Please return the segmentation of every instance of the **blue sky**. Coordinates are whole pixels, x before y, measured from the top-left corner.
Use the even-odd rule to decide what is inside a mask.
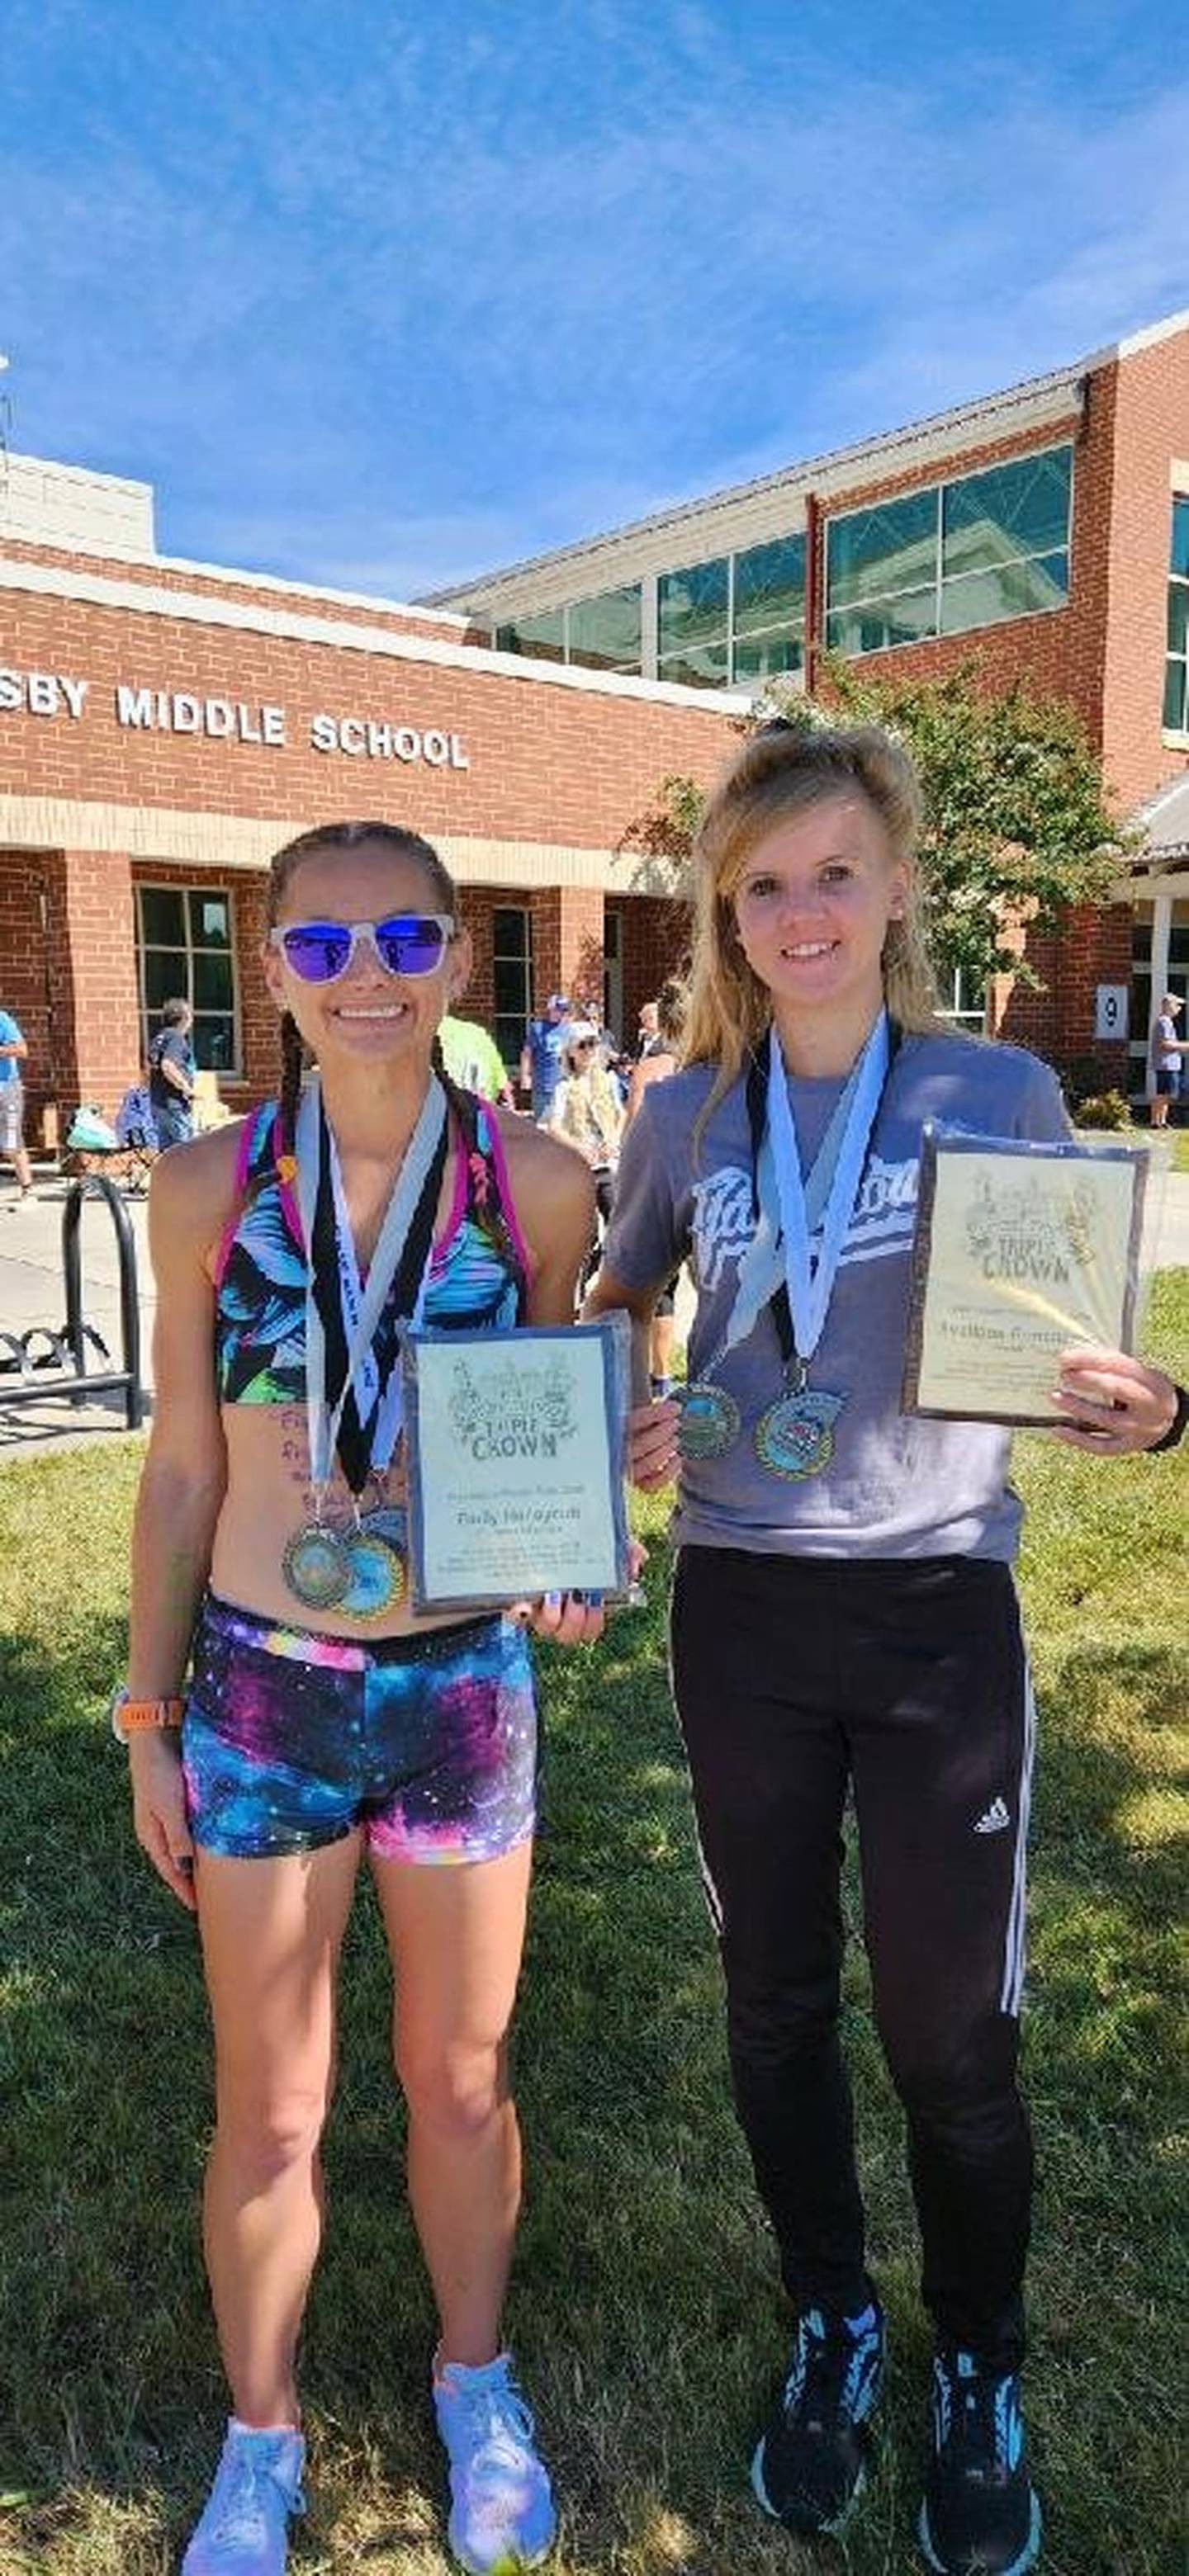
[[[153,0],[5,0],[0,98],[0,328],[16,449],[145,478],[155,485],[160,550],[403,597],[873,433],[1076,357],[1189,302],[1189,61],[1166,11],[1087,0],[1001,0],[986,29],[958,5],[682,0],[379,5],[379,0],[210,0],[178,14]]]

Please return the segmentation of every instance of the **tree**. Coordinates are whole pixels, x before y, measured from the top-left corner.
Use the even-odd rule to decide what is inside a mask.
[[[813,699],[774,682],[740,730],[777,713],[805,727],[874,720],[901,739],[916,764],[926,801],[921,866],[931,948],[943,982],[959,970],[976,991],[997,971],[1010,971],[1029,983],[1037,980],[1008,937],[1021,912],[1040,929],[1052,927],[1069,904],[1106,902],[1118,877],[1121,856],[1134,844],[1109,813],[1099,759],[1075,711],[1022,681],[995,693],[975,658],[937,679],[874,676],[834,658],[823,666],[820,691]],[[632,826],[625,843],[669,867],[671,885],[680,888],[706,795],[688,778],[670,776],[660,782],[651,810]]]

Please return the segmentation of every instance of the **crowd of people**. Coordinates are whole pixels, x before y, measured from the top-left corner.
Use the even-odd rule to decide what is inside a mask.
[[[580,1648],[603,1631],[600,1599],[559,1593],[473,1617],[414,1613],[408,1592],[399,1325],[490,1331],[575,1320],[627,1313],[636,1351],[629,1465],[642,1491],[676,1485],[671,1675],[725,1990],[732,2088],[791,2308],[791,2349],[751,2464],[757,2504],[799,2536],[838,2535],[863,2489],[884,2361],[884,2315],[865,2231],[839,2022],[841,1824],[853,1797],[878,2035],[904,2108],[935,2362],[920,2550],[942,2576],[1022,2576],[1041,2547],[1020,2396],[1033,2151],[1017,2071],[1034,1712],[1012,1570],[1021,1521],[1002,1428],[900,1411],[916,1177],[924,1122],[941,1112],[979,1135],[1051,1142],[1069,1133],[1055,1077],[1033,1055],[954,1034],[936,1018],[919,920],[917,784],[903,751],[872,727],[809,735],[778,722],[748,740],[713,793],[696,848],[691,972],[644,1007],[634,1056],[619,1065],[597,1014],[555,990],[529,1025],[519,1072],[528,1115],[482,1029],[459,1018],[472,960],[449,872],[419,833],[383,823],[316,825],[272,860],[264,971],[281,1039],[276,1098],[159,1162],[149,1204],[157,1299],[154,1420],[135,1519],[129,1671],[112,1716],[129,1756],[136,1835],[174,1897],[197,1917],[213,2022],[217,2112],[204,2193],[204,2250],[231,2406],[213,2486],[185,2553],[184,2576],[281,2576],[305,2475],[297,2343],[321,2230],[320,2139],[332,2092],[338,1958],[360,1865],[370,1870],[394,1967],[394,2069],[408,2108],[408,2194],[439,2318],[428,2386],[448,2465],[450,2548],[473,2576],[539,2564],[556,2536],[553,2489],[500,2324],[520,2198],[520,2140],[506,2057],[528,1905],[539,1755],[529,1635]],[[1104,1458],[1172,1446],[1186,1427],[1184,1391],[1125,1351],[1067,1352],[1053,1387],[1054,1438]],[[695,1298],[683,1400],[674,1389],[672,1299],[683,1266]]]

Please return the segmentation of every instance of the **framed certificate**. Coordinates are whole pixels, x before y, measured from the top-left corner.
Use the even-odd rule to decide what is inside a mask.
[[[1060,1418],[1049,1400],[1062,1350],[1079,1344],[1131,1348],[1147,1155],[1120,1145],[1035,1144],[989,1138],[927,1125],[924,1131],[903,1399],[905,1412],[1051,1427]]]
[[[626,1596],[629,1578],[625,1483],[631,1335],[626,1315],[577,1326],[470,1332],[410,1330],[402,1336],[412,1593],[417,1610],[497,1606],[555,1591],[600,1591],[605,1599]]]

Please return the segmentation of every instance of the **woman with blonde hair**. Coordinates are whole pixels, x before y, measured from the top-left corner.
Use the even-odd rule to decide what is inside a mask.
[[[908,2123],[910,2169],[923,2241],[923,2292],[935,2333],[933,2432],[919,2538],[942,2576],[1022,2576],[1039,2551],[1039,2511],[1025,2459],[1018,2387],[1033,2156],[1016,2077],[1033,1713],[1012,1572],[1021,1508],[1007,1481],[1008,1437],[993,1424],[903,1417],[900,1402],[921,1128],[935,1116],[995,1137],[1061,1140],[1068,1130],[1054,1075],[1027,1052],[954,1034],[938,1023],[918,917],[919,786],[901,747],[874,727],[812,731],[780,722],[755,733],[712,794],[695,852],[696,932],[681,1072],[643,1095],[621,1157],[615,1212],[589,1311],[629,1308],[638,1326],[637,1390],[643,1395],[647,1327],[658,1286],[688,1257],[698,1296],[685,1401],[642,1407],[636,1419],[636,1480],[657,1486],[679,1466],[671,1660],[711,1912],[722,1948],[733,2093],[797,2318],[791,2363],[752,2462],[759,2503],[796,2533],[838,2533],[859,2493],[883,2366],[884,2320],[866,2254],[847,2079],[839,2045],[841,1829],[853,1791],[877,2026]],[[1063,1440],[1113,1454],[1171,1443],[1185,1414],[1168,1379],[1121,1353],[1066,1355],[1055,1392]]]

